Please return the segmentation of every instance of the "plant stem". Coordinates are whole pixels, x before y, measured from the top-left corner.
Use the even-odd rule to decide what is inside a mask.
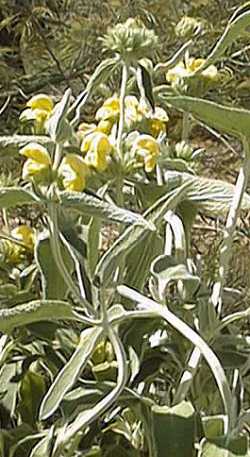
[[[122,136],[124,127],[125,115],[125,102],[126,88],[128,77],[128,68],[126,63],[123,64],[122,73],[122,77],[120,93],[120,114],[118,131],[117,138],[117,151],[121,162],[122,160]]]
[[[183,114],[182,125],[182,141],[183,141],[187,142],[189,138],[190,126],[190,116],[188,112],[184,112]]]
[[[60,164],[62,154],[61,147],[61,146],[58,142],[55,147],[54,158],[53,165],[52,167],[53,171],[57,170]]]

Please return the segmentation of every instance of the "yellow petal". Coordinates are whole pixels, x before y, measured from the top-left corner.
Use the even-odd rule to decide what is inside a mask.
[[[59,168],[59,173],[62,177],[63,186],[67,190],[71,191],[75,191],[82,192],[86,186],[86,179],[89,174],[89,170],[87,165],[83,159],[83,158],[76,154],[68,154],[64,158]]]
[[[18,227],[14,228],[11,232],[12,237],[18,240],[19,240],[30,249],[32,250],[34,246],[34,238],[35,238],[33,229],[26,225],[19,225]]]
[[[85,153],[85,160],[88,165],[95,168],[97,171],[102,172],[107,168],[108,164],[107,157],[111,154],[112,150],[112,146],[107,135],[98,131],[88,135],[84,140],[81,146],[81,151]]]
[[[162,121],[154,118],[149,120],[149,127],[150,133],[153,137],[157,138],[160,133],[166,131],[166,126],[165,122]]]
[[[190,75],[191,71],[191,70],[186,69],[182,61],[173,68],[169,70],[168,71],[166,74],[166,80],[171,83],[171,82],[175,82],[179,79],[184,78]]]
[[[136,150],[144,149],[148,151],[151,155],[158,155],[160,151],[159,146],[159,145],[155,139],[152,136],[148,135],[144,134],[146,135],[140,135],[136,141],[135,145],[134,146]]]
[[[39,109],[44,110],[48,112],[51,112],[53,108],[54,104],[52,98],[48,96],[45,94],[38,94],[34,96],[27,102],[26,106],[31,108],[34,109]]]
[[[149,155],[148,154],[145,158],[144,162],[145,166],[145,171],[148,172],[152,172],[156,165],[156,160],[155,156]]]
[[[47,149],[41,145],[37,143],[30,143],[24,147],[19,151],[21,155],[22,155],[30,159],[31,159],[39,164],[45,165],[47,166],[51,165],[51,159],[49,153]]]
[[[98,131],[104,133],[108,135],[111,133],[112,128],[114,124],[114,122],[110,119],[106,119],[108,120],[103,120],[99,121],[99,122],[96,129]]]
[[[92,123],[86,123],[84,122],[80,124],[78,128],[79,132],[85,135],[86,135],[95,131],[96,127],[97,127],[96,124]]]
[[[112,97],[108,98],[98,110],[97,109],[96,118],[98,120],[104,120],[112,118],[116,118],[119,116],[120,110],[120,105],[119,98],[115,95]]]
[[[44,171],[48,169],[48,166],[40,163],[31,159],[27,159],[29,160],[26,160],[23,166],[22,173],[22,178],[25,180],[30,178],[33,177],[41,175]]]

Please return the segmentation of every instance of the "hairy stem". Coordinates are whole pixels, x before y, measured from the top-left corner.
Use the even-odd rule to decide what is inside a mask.
[[[124,127],[125,115],[125,102],[126,88],[128,77],[128,68],[126,63],[123,64],[122,73],[122,77],[120,93],[120,114],[118,131],[117,138],[117,150],[120,160],[122,160],[122,136]]]

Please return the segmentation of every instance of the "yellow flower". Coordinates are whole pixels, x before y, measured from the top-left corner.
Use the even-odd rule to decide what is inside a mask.
[[[23,243],[28,249],[32,251],[34,247],[35,234],[33,229],[26,225],[20,225],[12,230],[11,233],[12,237]]]
[[[41,145],[37,143],[30,143],[24,147],[20,150],[20,154],[28,158],[24,164],[22,175],[23,179],[27,179],[31,177],[41,175],[48,170],[51,165],[51,159],[49,153],[47,149]]]
[[[113,126],[113,124],[112,120],[108,119],[106,120],[100,120],[96,128],[96,132],[97,131],[104,133],[108,135],[110,134]]]
[[[76,154],[71,153],[66,155],[63,159],[59,168],[59,174],[62,178],[62,182],[64,187],[67,191],[72,191],[81,192],[85,189],[86,185],[86,179],[89,175],[89,171],[88,167],[83,158]]]
[[[83,122],[79,125],[78,130],[79,133],[82,138],[89,134],[89,133],[93,133],[96,129],[97,128],[96,124],[92,123],[91,124]]]
[[[39,94],[34,96],[27,102],[26,106],[32,109],[32,110],[39,109],[37,110],[42,110],[47,112],[51,112],[54,106],[54,104],[51,98],[45,94]]]
[[[166,76],[166,80],[171,83],[173,83],[180,79],[190,76],[190,73],[192,73],[192,71],[188,71],[183,62],[179,62],[175,67],[167,71]]]
[[[20,154],[24,156],[37,162],[47,166],[52,164],[51,163],[51,159],[49,153],[47,149],[41,145],[37,143],[30,143],[24,147],[20,150]]]
[[[20,118],[21,121],[35,121],[35,123],[39,129],[43,129],[45,122],[50,116],[52,112],[54,105],[52,98],[44,94],[39,94],[32,97],[26,104],[27,108],[21,113]]]
[[[140,105],[138,99],[134,96],[126,96],[125,99],[125,123],[128,128],[129,128],[135,123],[137,123],[141,122],[143,118],[143,114],[144,114],[140,108]]]
[[[24,257],[23,255],[24,253],[24,249],[20,246],[10,240],[0,239],[0,262],[5,264],[16,265],[21,263]]]
[[[146,103],[142,101],[140,101],[140,103],[139,110],[143,113],[144,117],[148,120],[149,131],[152,136],[156,138],[157,138],[160,133],[166,131],[166,124],[169,120],[168,116],[166,112],[162,107],[156,106],[153,112],[152,111]]]
[[[149,135],[144,134],[137,137],[132,149],[132,153],[137,159],[140,164],[141,161],[144,165],[146,172],[151,172],[155,167],[158,154],[159,156],[160,150],[159,145],[153,137]]]
[[[109,139],[107,135],[101,132],[94,132],[94,133],[87,135],[84,139],[81,146],[81,150],[85,155],[85,162],[90,166],[94,168],[98,171],[101,172],[105,171],[108,165],[108,157],[112,151],[112,146]]]
[[[102,123],[97,129],[98,130],[108,134],[110,133],[112,128],[113,124],[119,120],[120,112],[120,103],[119,99],[115,93],[114,95],[106,100],[96,114],[96,119]],[[135,123],[141,122],[143,118],[143,114],[140,109],[139,100],[134,96],[125,96],[125,125],[129,128]],[[109,124],[104,125],[104,121],[109,122]]]
[[[96,120],[103,120],[112,119],[114,122],[118,119],[120,111],[120,104],[119,99],[116,94],[104,101],[103,105],[97,110],[96,115]]]
[[[201,75],[206,78],[213,80],[217,79],[218,75],[218,71],[215,65],[211,65],[206,68],[206,69],[202,71]],[[200,68],[206,61],[205,59],[200,58],[196,59],[194,58],[190,58],[188,61],[188,69],[192,72],[194,72]]]
[[[180,79],[185,78],[192,76],[194,72],[198,70],[205,62],[205,59],[200,58],[196,59],[191,57],[187,60],[186,64],[180,62],[173,68],[168,71],[166,75],[167,82],[174,83]],[[216,66],[210,64],[205,70],[201,72],[201,76],[209,79],[213,80],[217,79],[218,73]]]

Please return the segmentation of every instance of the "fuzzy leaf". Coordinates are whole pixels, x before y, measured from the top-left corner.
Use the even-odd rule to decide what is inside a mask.
[[[166,455],[170,457],[191,457],[195,455],[194,449],[195,431],[195,412],[191,403],[183,401],[179,404],[171,408],[164,406],[152,406],[152,416],[153,434],[155,445],[155,457],[165,457]]]
[[[0,188],[0,208],[4,208],[8,209],[8,208],[22,205],[35,203],[39,203],[39,199],[31,192],[27,190],[21,188],[15,187],[8,187],[4,188]]]
[[[249,129],[250,117],[250,111],[240,108],[224,106],[214,102],[193,97],[183,96],[170,96],[162,94],[160,98],[175,108],[192,114],[196,118],[214,128],[235,136],[241,139],[242,136],[249,137],[250,135]]]
[[[81,372],[85,367],[91,355],[102,332],[102,328],[95,327],[93,328],[84,330],[81,334],[80,341],[76,349],[70,359],[59,373],[50,387],[42,402],[40,410],[40,419],[43,420],[49,417],[58,407],[65,395],[75,383]]]
[[[137,224],[145,228],[146,228],[147,224],[141,215],[137,214],[133,212],[119,207],[114,204],[108,203],[97,197],[86,193],[65,192],[61,192],[60,195],[61,204],[63,205],[65,209],[70,209],[84,215],[95,216],[105,220],[127,224]]]
[[[15,306],[9,309],[0,309],[0,331],[4,333],[11,333],[14,328],[41,321],[60,320],[77,320],[76,316],[73,311],[72,306],[68,302],[56,300],[39,300],[33,301],[20,305]]]
[[[250,28],[250,2],[247,2],[239,7],[233,14],[229,20],[224,32],[221,37],[213,48],[212,52],[208,56],[206,60],[202,66],[197,70],[197,73],[201,73],[206,68],[220,59],[224,54],[228,47],[235,43],[236,40],[241,37],[247,33],[249,36]]]
[[[65,298],[69,287],[65,283],[61,275],[53,256],[52,256],[51,252],[50,237],[44,234],[41,234],[36,244],[35,249],[35,259],[41,274],[43,299],[61,299]],[[68,271],[72,272],[74,268],[74,264],[72,259],[68,251],[64,245],[62,245],[61,250],[64,262],[67,267]]]
[[[25,146],[29,143],[37,143],[42,145],[46,147],[52,146],[52,142],[50,138],[48,136],[42,135],[13,135],[9,136],[1,136],[0,139],[0,156],[4,156],[2,155],[8,156],[11,154],[17,154],[19,150]]]
[[[162,197],[144,213],[143,217],[148,222],[149,226],[138,226],[138,225],[127,228],[102,257],[97,265],[95,276],[95,281],[103,285],[107,285],[114,280],[114,275],[123,257],[128,255],[131,251],[140,241],[144,241],[148,234],[156,231],[166,212],[170,209],[174,209],[184,197],[190,184],[187,183]]]

